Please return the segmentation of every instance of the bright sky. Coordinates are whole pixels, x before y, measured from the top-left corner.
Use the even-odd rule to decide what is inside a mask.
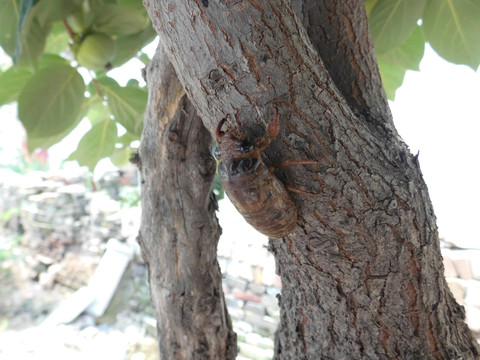
[[[397,129],[414,154],[420,151],[419,160],[430,194],[438,221],[440,236],[461,246],[470,247],[480,247],[480,234],[476,222],[480,220],[480,187],[479,145],[480,123],[480,72],[475,72],[465,66],[451,64],[441,59],[427,46],[420,72],[408,71],[402,86],[397,92],[396,99],[391,105]],[[0,150],[0,164],[12,159],[23,135],[21,127],[16,119],[15,106],[6,106],[0,109]],[[83,122],[76,132],[50,150],[50,157],[53,161],[53,166],[59,166],[63,156],[67,156],[76,148],[76,144],[89,127],[88,122]],[[128,73],[130,78],[139,73],[143,65],[134,62],[131,66],[132,71],[118,70],[110,72],[110,76],[116,77]],[[109,168],[108,161],[104,161],[103,169]],[[124,84],[128,79],[120,78],[119,83]],[[0,64],[5,61],[0,55]],[[156,45],[151,45],[153,51]]]
[[[420,67],[420,72],[408,71],[403,84],[397,92],[395,100],[391,105],[395,124],[399,132],[414,154],[420,151],[419,159],[424,178],[427,184],[438,222],[440,236],[451,242],[467,247],[480,247],[480,233],[476,222],[480,220],[480,160],[480,72],[475,72],[466,66],[452,64],[442,60],[428,45]]]

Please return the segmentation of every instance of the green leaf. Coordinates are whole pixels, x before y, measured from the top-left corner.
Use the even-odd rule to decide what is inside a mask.
[[[374,7],[378,1],[379,0],[364,0],[364,5],[368,16],[370,16],[370,14]]]
[[[49,53],[44,53],[40,60],[39,61],[37,69],[38,70],[45,68],[53,67],[63,65],[69,65],[70,63],[69,61],[62,57],[58,55]]]
[[[414,29],[418,21],[421,17],[425,6],[426,0],[379,0],[375,5],[370,13],[369,20],[371,32],[375,45],[376,54],[382,54],[394,48],[404,42]]]
[[[123,148],[115,148],[115,149],[112,154],[111,153],[110,159],[114,165],[120,168],[128,164],[133,151],[131,148],[125,147]]]
[[[51,29],[51,24],[42,25],[36,17],[35,15],[35,11],[32,10],[29,15],[21,32],[20,39],[21,45],[17,46],[16,59],[18,64],[22,66],[30,66],[36,62],[41,56],[44,50],[47,37]]]
[[[101,95],[97,93],[97,86],[100,90],[101,86],[101,85],[108,86],[119,86],[118,82],[112,78],[105,75],[106,76],[99,76],[95,79],[92,80],[87,86],[87,91],[93,96]]]
[[[141,1],[137,0],[117,0],[117,3],[122,6],[128,6],[133,7],[139,9],[143,9],[141,10],[145,11],[145,9]]]
[[[394,100],[396,90],[402,85],[403,81],[406,71],[406,69],[398,66],[389,64],[383,61],[379,58],[377,59],[383,86],[387,95],[388,99]]]
[[[20,4],[18,24],[17,25],[16,44],[14,53],[13,58],[14,63],[17,64],[19,57],[22,52],[23,43],[21,35],[26,24],[26,21],[29,17],[32,18],[30,15],[34,4],[34,0],[21,0]]]
[[[108,105],[116,121],[120,123],[130,133],[140,136],[143,128],[143,121],[147,100],[147,92],[143,89],[132,87],[108,86],[103,86],[102,90],[107,97],[108,101]]]
[[[129,79],[126,85],[128,87],[132,87],[139,88],[140,86],[140,84],[138,80],[133,78]]]
[[[113,152],[115,148],[115,144],[117,137],[117,128],[114,122],[108,118],[103,121],[98,123],[82,137],[75,152],[69,157],[76,159],[81,166],[86,166],[92,171],[100,159],[110,156]]]
[[[59,142],[71,132],[76,125],[69,129],[59,134],[55,135],[51,137],[43,138],[32,138],[28,137],[27,142],[27,147],[29,152],[33,152],[35,150],[39,148],[45,149],[48,148],[53,145],[57,144]]]
[[[77,123],[72,123],[71,126],[62,132],[48,137],[28,137],[27,146],[29,152],[33,152],[35,149],[40,148],[46,149],[58,143],[70,133],[77,125]]]
[[[81,4],[76,11],[68,15],[65,19],[66,22],[70,27],[73,32],[78,35],[86,35],[90,30],[95,14],[95,10],[98,6],[102,6],[102,2],[98,0],[94,1],[86,0],[81,0]]]
[[[396,65],[408,69],[419,70],[419,65],[424,55],[425,41],[421,30],[419,26],[417,26],[410,36],[401,44],[397,47],[379,56],[384,61],[393,65]]]
[[[142,51],[138,57],[139,60],[142,61],[144,65],[148,65],[151,61],[150,57],[145,53],[143,52]]]
[[[58,54],[66,50],[69,46],[70,38],[63,24],[59,22],[54,23],[51,31],[46,41],[46,46],[44,51],[48,53],[53,53]]]
[[[38,148],[48,148],[53,145],[57,144],[59,142],[64,138],[78,125],[77,122],[73,122],[69,128],[58,134],[52,136],[46,137],[28,137],[27,146],[29,151],[32,152]],[[81,114],[78,118],[82,119],[89,109],[90,103],[89,99],[84,99],[82,106]]]
[[[11,67],[6,71],[0,74],[0,106],[8,103],[16,101],[19,94],[21,90],[27,81],[32,77],[32,73],[26,69],[20,68]]]
[[[129,6],[123,6],[115,4],[107,4],[96,9],[96,15],[93,22],[93,31],[104,33],[111,35],[125,35],[134,34],[139,32],[148,26],[149,20],[145,9],[142,9]]]
[[[120,137],[119,138],[117,142],[125,146],[125,147],[129,147],[130,146],[132,142],[139,140],[140,140],[140,137],[136,135],[134,135],[128,132],[127,132]]]
[[[115,39],[116,47],[117,51],[112,63],[115,66],[119,66],[123,64],[129,60],[137,54],[143,47],[151,42],[156,37],[156,33],[150,25],[148,27],[136,34],[121,36]]]
[[[92,125],[96,125],[98,123],[102,121],[104,121],[105,118],[109,118],[111,114],[109,109],[106,103],[99,97],[96,97],[91,101],[89,109],[86,115]]]
[[[213,185],[212,187],[212,191],[215,195],[218,201],[224,198],[224,189],[219,176],[218,172],[216,172],[214,179]]]
[[[68,15],[72,14],[79,8],[82,3],[82,0],[40,0],[35,6],[36,16],[42,26],[46,24],[54,21],[61,20],[65,19]]]
[[[20,4],[20,0],[0,0],[0,45],[3,49],[8,55],[13,56],[16,45],[17,33],[17,29],[19,17],[20,10],[19,9]]]
[[[25,85],[19,95],[18,100],[18,115],[27,131],[28,136],[34,138],[50,137],[60,133],[71,127],[73,123],[79,123],[84,96],[85,86],[83,79],[77,70],[67,65],[58,65],[39,70]]]
[[[440,56],[451,62],[458,64],[465,64],[476,70],[480,63],[480,1],[476,0],[429,0],[424,14],[422,27],[426,39]]]

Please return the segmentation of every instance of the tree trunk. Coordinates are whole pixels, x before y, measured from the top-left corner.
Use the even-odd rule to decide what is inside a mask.
[[[161,49],[157,49],[156,55],[147,69],[146,75],[149,88],[149,100],[141,144],[136,161],[139,166],[142,178],[142,219],[139,241],[148,270],[152,304],[156,316],[161,359],[234,359],[236,355],[236,337],[232,329],[224,301],[220,270],[216,257],[217,245],[221,230],[215,215],[217,205],[215,197],[210,194],[216,167],[211,152],[211,137],[185,95],[173,69]]]
[[[395,130],[379,77],[362,1],[329,1],[319,1],[318,19],[312,1],[296,2],[297,17],[289,0],[218,1],[208,0],[175,1],[143,0],[148,12],[184,88],[211,134],[223,118],[252,143],[264,134],[266,127],[274,116],[273,103],[280,114],[280,134],[263,154],[264,162],[270,167],[292,160],[310,160],[316,164],[282,167],[274,173],[287,187],[299,213],[296,228],[283,239],[270,239],[270,250],[276,255],[278,271],[282,278],[281,321],[276,337],[275,359],[478,359],[478,347],[464,321],[463,309],[453,299],[444,278],[435,217],[419,167],[418,158],[412,155]],[[299,18],[303,20],[312,38],[311,42]]]

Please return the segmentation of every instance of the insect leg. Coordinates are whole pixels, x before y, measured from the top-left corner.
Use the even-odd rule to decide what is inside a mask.
[[[311,192],[297,188],[294,187],[289,185],[285,185],[285,188],[289,191],[300,194],[310,196],[314,196],[319,195],[322,193],[312,192]]]
[[[295,165],[315,165],[319,163],[318,161],[306,160],[290,160],[273,166],[269,167],[270,171],[272,172],[278,169],[279,169]],[[321,193],[312,192],[293,187],[293,186],[285,184],[286,189],[289,191],[304,195],[313,196],[318,195]]]

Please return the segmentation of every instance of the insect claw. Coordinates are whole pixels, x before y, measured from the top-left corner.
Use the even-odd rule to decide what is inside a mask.
[[[221,138],[225,133],[225,132],[221,130],[223,126],[223,125],[227,120],[228,119],[224,118],[218,123],[216,130],[216,136],[217,138]]]

